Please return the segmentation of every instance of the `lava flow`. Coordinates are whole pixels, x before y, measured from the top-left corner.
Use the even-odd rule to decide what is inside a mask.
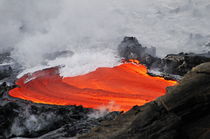
[[[125,63],[118,66],[111,68],[98,68],[97,70],[84,75],[79,76],[62,78],[59,74],[59,68],[53,68],[47,69],[40,71],[38,71],[32,74],[26,74],[16,82],[19,87],[12,90],[9,93],[11,96],[31,101],[38,103],[53,104],[58,105],[81,105],[85,107],[93,108],[97,108],[103,105],[107,105],[110,101],[115,102],[116,106],[111,108],[112,111],[116,110],[120,110],[127,111],[135,105],[142,105],[149,101],[151,101],[165,93],[165,88],[168,86],[172,86],[176,84],[176,81],[165,80],[165,79],[158,77],[152,77],[147,74],[147,68],[140,64],[129,63]]]

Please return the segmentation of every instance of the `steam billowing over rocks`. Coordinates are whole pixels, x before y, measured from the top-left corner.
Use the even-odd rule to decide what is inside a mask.
[[[210,105],[209,101],[209,85],[210,81],[209,75],[210,64],[204,62],[210,62],[210,53],[198,54],[188,53],[170,54],[163,58],[156,57],[156,50],[154,47],[148,48],[141,45],[135,37],[125,37],[119,46],[119,55],[126,60],[132,59],[136,59],[149,68],[149,71],[155,70],[162,74],[157,76],[163,76],[167,78],[177,77],[173,75],[184,76],[179,85],[172,87],[168,87],[166,95],[156,99],[156,100],[142,106],[135,106],[129,111],[125,113],[115,112],[105,113],[99,116],[89,116],[97,113],[98,110],[94,110],[89,108],[85,108],[81,106],[61,106],[37,104],[27,101],[14,98],[8,96],[8,91],[16,86],[12,83],[21,69],[21,67],[11,59],[9,53],[0,54],[0,81],[3,82],[0,87],[0,138],[15,138],[19,137],[28,138],[34,138],[47,139],[77,137],[82,138],[143,138],[193,138],[208,138],[210,125],[209,124],[209,109]],[[73,55],[73,53],[69,51],[60,51],[59,53],[46,55],[47,59],[54,59],[57,57],[61,57],[64,55]],[[149,73],[156,77],[154,73]],[[198,65],[200,66],[193,68]]]

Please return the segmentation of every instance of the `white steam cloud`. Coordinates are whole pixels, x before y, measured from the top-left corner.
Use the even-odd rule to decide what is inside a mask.
[[[97,110],[96,110],[92,113],[89,114],[88,117],[91,118],[97,119],[103,117],[109,113],[110,112],[116,110],[120,110],[120,105],[116,104],[114,101],[110,101],[107,105],[103,105],[98,107]]]
[[[203,46],[209,41],[210,35],[209,29],[210,27],[210,0],[177,0],[175,1],[161,0],[76,0],[0,0],[0,51],[12,50],[12,57],[27,69],[43,65],[53,66],[62,65],[66,66],[61,71],[62,75],[67,76],[72,76],[86,73],[95,69],[98,67],[118,65],[119,59],[117,56],[117,46],[124,36],[135,36],[145,45],[157,47],[157,52],[159,56],[163,56],[169,53],[175,53],[183,51],[188,52],[200,52],[208,49]],[[45,56],[64,51],[74,53],[71,55],[49,59]]]

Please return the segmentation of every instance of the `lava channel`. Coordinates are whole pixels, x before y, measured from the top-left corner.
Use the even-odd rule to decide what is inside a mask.
[[[30,74],[25,74],[22,78],[18,79],[16,83],[19,87],[14,89],[9,92],[10,96],[22,99],[31,101],[36,103],[40,103],[58,105],[81,105],[85,107],[92,108],[98,108],[101,106],[106,106],[111,102],[115,102],[115,105],[110,108],[111,111],[127,111],[135,105],[142,105],[148,102],[153,100],[158,97],[164,95],[166,87],[175,85],[177,81],[166,80],[162,78],[149,76],[147,73],[147,68],[140,64],[129,63],[125,63],[118,66],[111,68],[99,68],[96,70],[87,74],[73,77],[66,77],[64,78],[59,75],[59,68],[52,68],[43,70]]]

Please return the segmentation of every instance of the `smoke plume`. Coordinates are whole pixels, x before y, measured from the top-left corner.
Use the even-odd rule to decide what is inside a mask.
[[[109,67],[119,64],[119,58],[117,55],[117,46],[124,36],[134,36],[138,38],[139,42],[146,46],[153,46],[157,47],[157,53],[159,57],[169,53],[175,53],[183,51],[188,52],[201,52],[208,49],[203,46],[209,42],[210,33],[208,29],[210,28],[210,0],[178,0],[174,1],[160,0],[131,0],[51,0],[0,0],[0,51],[12,51],[12,57],[26,69],[30,69],[36,67],[64,65],[60,73],[65,76],[72,76],[87,73],[99,67]],[[69,52],[72,54],[65,55]]]

